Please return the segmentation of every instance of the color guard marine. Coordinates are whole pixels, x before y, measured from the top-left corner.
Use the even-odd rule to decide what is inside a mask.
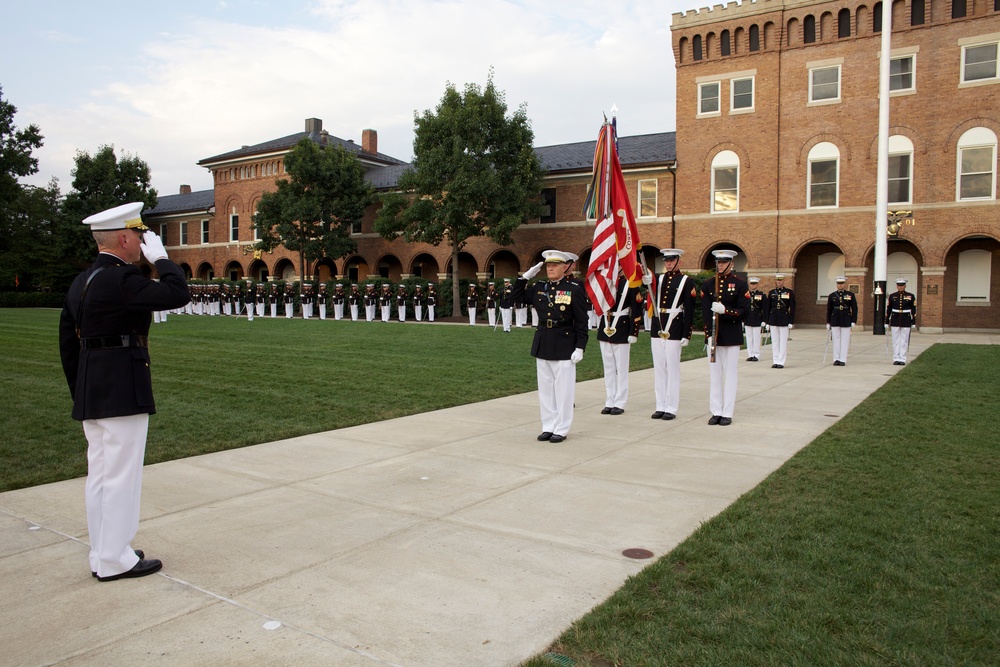
[[[784,368],[787,358],[787,345],[790,331],[794,328],[794,322],[796,307],[794,291],[784,286],[785,275],[777,272],[774,276],[776,287],[769,292],[765,307],[764,317],[771,336],[772,353],[773,363],[772,368]]]
[[[428,321],[433,322],[435,317],[435,311],[437,303],[437,294],[434,283],[428,283],[427,301],[428,315]]]
[[[853,292],[846,290],[846,278],[842,276],[836,278],[837,290],[828,296],[827,303],[826,327],[831,333],[831,339],[833,350],[834,366],[845,366],[850,344],[850,335],[857,321],[858,311],[857,299]]]
[[[893,365],[905,365],[906,361],[911,331],[917,328],[916,321],[916,298],[914,294],[906,291],[907,280],[901,278],[896,281],[897,291],[888,296],[886,306],[885,322],[889,326],[892,340],[893,360]]]
[[[710,408],[711,416],[708,425],[731,425],[736,402],[738,357],[743,340],[743,322],[750,303],[749,286],[732,271],[736,250],[717,250],[712,253],[716,261],[716,275],[705,280],[700,288],[706,339],[709,355],[710,383]]]
[[[279,298],[278,286],[276,283],[272,282],[269,287],[268,296],[268,302],[271,318],[277,318],[277,305]]]
[[[495,328],[497,321],[496,317],[499,304],[499,296],[494,283],[492,281],[488,283],[485,306],[488,318],[488,323],[491,328]]]
[[[381,292],[379,295],[379,304],[381,311],[381,320],[386,323],[390,321],[391,313],[391,308],[393,300],[393,296],[390,290],[390,285],[387,283],[383,283]]]
[[[255,301],[256,315],[259,317],[263,317],[265,308],[266,298],[265,287],[264,283],[258,283],[256,287]]]
[[[426,302],[426,294],[424,293],[422,285],[418,284],[415,287],[413,298],[413,302],[415,318],[418,322],[422,321],[424,307]]]
[[[620,415],[624,413],[629,393],[629,370],[631,345],[637,342],[642,319],[643,301],[638,288],[629,286],[627,279],[621,274],[616,285],[616,298],[612,308],[600,318],[597,336],[602,357],[606,394],[605,407],[601,410],[601,414]]]
[[[339,283],[335,285],[332,298],[334,309],[334,318],[338,321],[343,319],[346,300],[347,295],[346,295],[343,284]]]
[[[761,279],[757,277],[750,277],[748,280],[750,300],[750,306],[746,316],[745,325],[747,352],[747,362],[757,362],[761,351],[762,339],[761,333],[764,323],[764,316],[767,295],[757,288]]]
[[[359,307],[361,303],[362,296],[359,290],[359,286],[355,283],[352,283],[347,299],[352,321],[357,321],[359,316]]]
[[[364,302],[366,313],[366,320],[370,322],[374,321],[379,300],[378,294],[376,293],[374,284],[368,283],[366,285],[364,297]]]
[[[406,287],[401,283],[397,288],[397,292],[395,298],[397,311],[398,322],[405,322],[406,316],[406,304],[408,297]]]
[[[326,319],[327,306],[328,296],[326,283],[320,283],[318,293],[315,297],[319,312],[319,317],[322,321]]]
[[[651,344],[654,369],[654,392],[656,407],[650,418],[669,420],[674,419],[679,408],[681,351],[689,344],[694,320],[694,311],[697,287],[694,281],[679,270],[680,261],[685,251],[678,249],[665,249],[661,251],[663,256],[664,272],[654,280],[651,273],[644,275],[643,280],[652,295],[653,313],[650,322]]]
[[[294,303],[295,295],[293,283],[290,282],[285,284],[285,290],[283,298],[285,315],[286,319],[291,319],[293,317],[294,309]]]
[[[510,333],[512,324],[514,303],[512,282],[510,278],[504,278],[500,294],[499,306],[500,310],[502,323],[504,332]]]

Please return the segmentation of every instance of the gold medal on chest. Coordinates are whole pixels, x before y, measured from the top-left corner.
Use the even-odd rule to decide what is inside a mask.
[[[611,337],[612,336],[616,333],[616,328],[608,326],[604,328],[604,332],[607,336]]]

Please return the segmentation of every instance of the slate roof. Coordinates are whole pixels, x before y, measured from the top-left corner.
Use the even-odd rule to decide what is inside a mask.
[[[164,215],[193,212],[204,212],[214,205],[214,190],[205,190],[182,194],[158,196],[157,207],[145,212],[146,215]]]
[[[290,149],[301,140],[308,137],[320,144],[320,135],[316,133],[299,132],[294,134],[250,146],[245,146],[239,149],[200,160],[197,165],[205,166],[218,162],[265,153]],[[406,164],[401,160],[379,152],[373,153],[364,151],[362,147],[352,141],[343,139],[327,134],[327,145],[333,145],[338,146],[361,157],[372,159],[390,164]]]

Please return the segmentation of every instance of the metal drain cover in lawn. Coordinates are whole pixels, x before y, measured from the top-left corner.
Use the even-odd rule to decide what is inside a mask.
[[[653,552],[645,549],[637,548],[631,548],[623,551],[622,553],[625,557],[633,559],[647,559],[653,557]]]

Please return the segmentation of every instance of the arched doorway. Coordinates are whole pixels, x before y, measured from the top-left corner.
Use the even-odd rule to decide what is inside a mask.
[[[439,272],[440,274],[440,267],[436,259],[431,255],[427,253],[420,253],[412,260],[410,272],[414,276],[423,278],[431,281],[435,281]]]
[[[287,282],[294,281],[296,278],[294,265],[289,259],[281,259],[276,263],[274,271],[276,276],[281,280]]]
[[[786,286],[794,290],[796,298],[796,324],[824,324],[826,317],[826,297],[836,289],[836,277],[845,274],[845,257],[838,245],[826,240],[815,240],[803,246],[792,260],[795,273],[791,280],[786,280]]]
[[[360,284],[370,273],[369,265],[361,256],[351,256],[344,264],[343,274],[353,283]]]
[[[197,277],[200,280],[206,281],[214,279],[215,275],[214,270],[211,264],[207,262],[203,262],[198,266]]]
[[[242,265],[238,262],[234,260],[228,262],[225,268],[224,277],[228,280],[233,281],[237,281],[242,279],[244,275]]]

